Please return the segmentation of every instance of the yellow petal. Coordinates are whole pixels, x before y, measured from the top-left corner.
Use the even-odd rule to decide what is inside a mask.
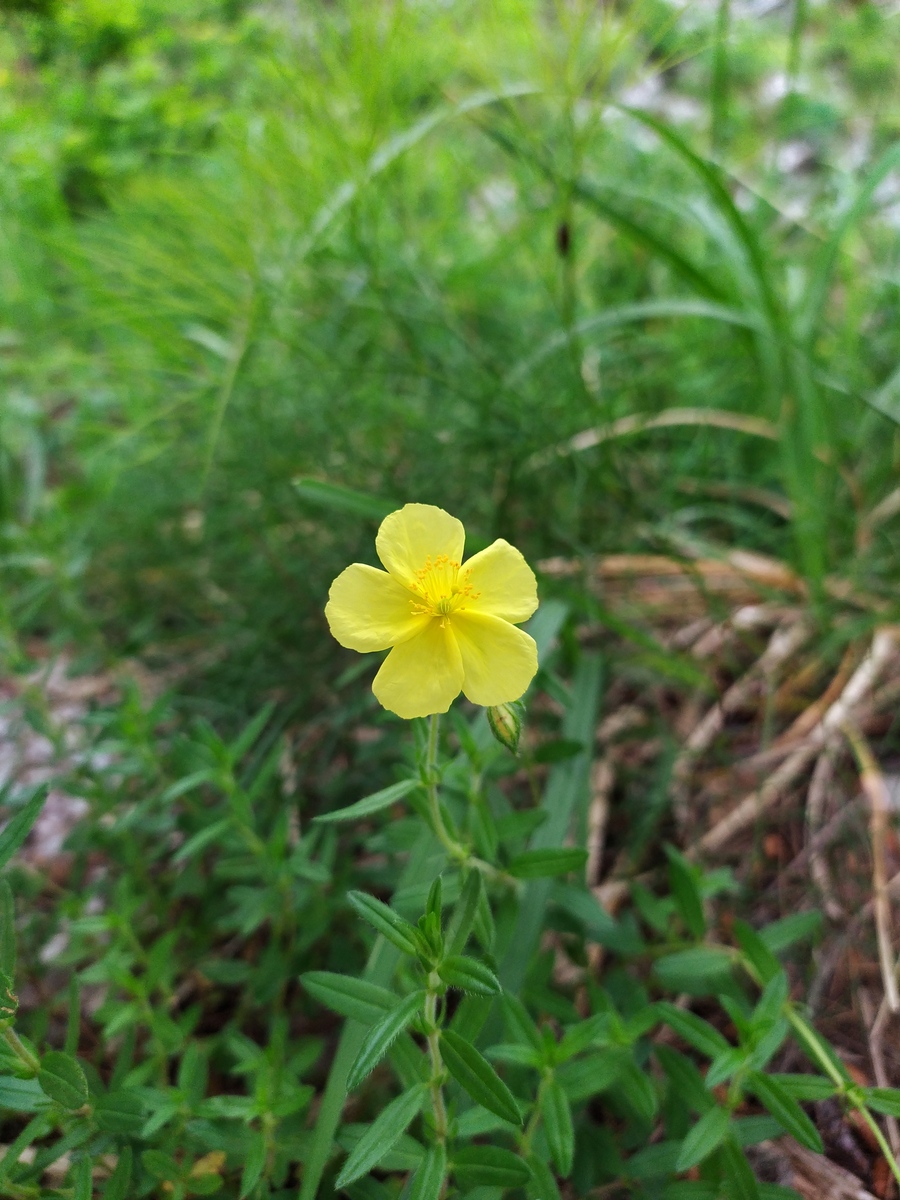
[[[422,630],[429,620],[429,616],[413,615],[412,608],[417,599],[389,574],[370,566],[356,563],[346,568],[332,584],[325,613],[332,634],[341,645],[360,652],[383,650],[411,638]]]
[[[453,613],[452,621],[464,668],[463,691],[469,700],[482,706],[494,706],[519,699],[526,691],[537,670],[537,646],[530,636],[510,623],[496,616],[468,611]]]
[[[465,563],[460,574],[460,583],[471,586],[475,598],[466,600],[464,610],[491,614],[510,622],[517,623],[527,620],[538,607],[537,586],[535,575],[520,552],[503,539],[498,539],[484,550],[476,554]]]
[[[425,629],[412,639],[396,646],[387,657],[373,682],[373,692],[383,707],[406,719],[446,712],[462,687],[463,667],[459,648],[449,621],[432,618]]]
[[[417,571],[421,570],[429,557],[434,561],[438,556],[445,555],[457,564],[462,561],[465,534],[462,523],[439,507],[422,504],[407,504],[403,508],[388,515],[381,524],[376,539],[376,550],[382,563],[395,578],[408,585],[415,581]]]

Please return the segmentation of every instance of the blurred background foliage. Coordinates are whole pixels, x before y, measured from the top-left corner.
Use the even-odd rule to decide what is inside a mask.
[[[896,471],[897,233],[900,176],[888,161],[900,120],[896,84],[900,20],[884,3],[674,5],[662,0],[606,5],[459,2],[310,4],[140,0],[5,3],[0,41],[0,304],[2,571],[7,646],[33,632],[107,653],[195,655],[211,700],[245,710],[274,687],[308,708],[331,686],[320,669],[333,660],[320,612],[334,569],[370,546],[371,523],[311,504],[293,482],[308,475],[394,502],[412,498],[446,505],[480,538],[505,533],[530,555],[741,544],[794,563],[816,586],[833,573],[891,597],[897,537],[889,522],[862,538],[858,521],[889,490]],[[774,439],[693,423],[620,438],[573,455],[534,457],[581,431],[631,415],[709,407],[773,422]],[[733,214],[686,147],[722,163]],[[622,111],[631,104],[656,115],[675,142]]]

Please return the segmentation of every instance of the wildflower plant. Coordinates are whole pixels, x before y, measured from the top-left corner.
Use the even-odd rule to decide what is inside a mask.
[[[859,1088],[795,1002],[778,953],[812,934],[818,915],[802,914],[760,931],[736,922],[737,948],[715,943],[709,919],[710,902],[723,885],[722,872],[707,875],[669,846],[668,898],[658,899],[636,884],[634,906],[663,944],[648,947],[635,919],[610,916],[583,882],[586,852],[568,842],[596,720],[599,665],[587,656],[576,673],[560,745],[566,750],[531,808],[504,805],[498,778],[519,767],[525,692],[538,670],[538,645],[518,625],[538,607],[534,575],[517,550],[500,540],[465,562],[463,526],[438,507],[409,504],[383,520],[375,546],[386,571],[354,563],[334,581],[326,611],[332,632],[343,645],[362,651],[391,650],[372,686],[379,703],[401,716],[428,719],[416,727],[416,772],[346,808],[316,818],[321,825],[371,819],[404,803],[422,818],[424,828],[390,904],[364,891],[351,891],[348,904],[377,934],[367,969],[359,979],[328,971],[308,972],[301,981],[312,998],[348,1019],[323,1099],[299,1197],[313,1200],[336,1141],[345,1154],[332,1186],[355,1200],[386,1200],[400,1189],[405,1200],[512,1194],[534,1200],[558,1200],[562,1180],[581,1194],[605,1179],[603,1194],[679,1200],[788,1200],[793,1190],[757,1181],[746,1149],[786,1131],[811,1150],[822,1151],[821,1138],[800,1102],[836,1096],[866,1122],[899,1179],[900,1173],[872,1112],[900,1113],[900,1091]],[[580,987],[571,1000],[546,979],[539,946],[549,910],[551,928],[570,932],[585,955]],[[627,968],[653,959],[652,984],[663,993],[717,997],[737,1033],[735,1045],[714,1024],[651,993]],[[401,1088],[367,1123],[338,1126],[347,1094],[361,1090],[364,1109],[383,1091],[366,1083],[387,1059]],[[815,1072],[785,1076],[766,1069],[791,1035]],[[441,737],[440,718],[460,692],[488,710],[469,720],[453,713],[456,750]],[[615,961],[607,987],[590,970],[589,942]],[[591,1120],[590,1105],[599,1097],[618,1127],[617,1138]],[[710,1060],[704,1077],[694,1057]]]

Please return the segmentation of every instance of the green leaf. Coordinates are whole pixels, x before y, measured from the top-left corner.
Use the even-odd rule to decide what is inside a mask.
[[[626,1059],[623,1063],[616,1082],[617,1088],[616,1095],[626,1103],[639,1118],[645,1121],[652,1121],[658,1109],[658,1099],[650,1077],[631,1059]]]
[[[675,1172],[682,1147],[681,1141],[668,1140],[652,1144],[635,1153],[627,1160],[626,1169],[628,1178],[636,1180],[650,1180],[664,1177]]]
[[[386,989],[363,980],[330,972],[314,971],[300,977],[303,988],[321,1004],[342,1016],[368,1024],[379,1020],[398,1003],[398,998]]]
[[[88,1103],[89,1095],[87,1081],[81,1067],[75,1058],[61,1051],[50,1051],[42,1058],[38,1079],[40,1086],[49,1097],[65,1109],[76,1110]]]
[[[339,485],[301,475],[292,481],[297,494],[306,502],[325,511],[338,512],[379,522],[390,513],[402,506],[397,502],[384,499]]]
[[[177,863],[188,860],[197,855],[208,846],[213,844],[233,826],[232,816],[228,816],[210,825],[206,825],[186,840],[173,855],[172,862]]]
[[[568,1097],[572,1103],[577,1103],[594,1095],[605,1092],[618,1083],[629,1064],[629,1052],[623,1048],[618,1047],[612,1049],[599,1051],[562,1065],[556,1072],[556,1078],[564,1088]]]
[[[72,1200],[91,1200],[93,1194],[92,1181],[92,1159],[88,1156],[82,1156],[76,1161],[72,1170],[72,1179],[73,1185]]]
[[[446,1151],[443,1145],[433,1145],[429,1149],[413,1177],[408,1194],[408,1200],[438,1200],[442,1193],[447,1171]]]
[[[751,1017],[751,1024],[754,1030],[760,1030],[772,1025],[782,1019],[784,1007],[789,998],[789,986],[787,977],[783,970],[779,970],[777,974],[773,975],[767,983]]]
[[[730,1114],[723,1108],[716,1106],[704,1114],[688,1133],[684,1140],[675,1168],[681,1173],[702,1162],[720,1146],[728,1136],[730,1128]]]
[[[353,1062],[366,1033],[357,1022],[348,1022],[342,1031],[335,1056],[331,1066],[306,1155],[299,1200],[315,1200],[326,1164],[331,1155],[334,1140],[346,1100],[346,1081]],[[433,837],[430,831],[423,829],[413,847],[398,884],[398,889],[413,887],[432,878]],[[398,952],[390,943],[379,939],[370,953],[365,972],[366,980],[384,986],[389,984],[397,966]]]
[[[526,1184],[530,1178],[529,1168],[517,1154],[502,1148],[486,1145],[473,1145],[456,1151],[451,1165],[451,1169],[459,1187],[465,1191],[480,1187],[507,1189],[517,1188]]]
[[[511,1038],[516,1041],[531,1047],[539,1052],[543,1050],[543,1040],[538,1029],[521,1000],[516,996],[506,992],[502,996],[500,1002],[504,1023]]]
[[[738,943],[763,985],[767,985],[773,978],[781,972],[781,966],[771,949],[759,934],[751,926],[741,919],[736,919],[733,923],[733,933]]]
[[[133,1153],[131,1145],[125,1144],[120,1147],[118,1155],[118,1161],[104,1188],[103,1195],[103,1200],[126,1200],[130,1193]]]
[[[837,1089],[834,1083],[826,1077],[809,1074],[770,1074],[769,1078],[774,1079],[795,1099],[799,1101],[811,1101],[828,1099],[836,1094]]]
[[[20,1113],[36,1112],[49,1106],[50,1102],[36,1078],[22,1079],[12,1076],[0,1076],[0,1109]]]
[[[511,1093],[490,1064],[473,1046],[451,1030],[443,1030],[440,1037],[440,1046],[447,1068],[474,1101],[503,1119],[517,1126],[521,1125],[521,1117],[515,1101]]]
[[[181,1174],[181,1168],[172,1156],[157,1149],[151,1149],[143,1150],[141,1157],[141,1162],[146,1171],[156,1179],[172,1181],[178,1180]]]
[[[565,1091],[556,1079],[551,1078],[544,1081],[540,1094],[540,1109],[549,1148],[559,1176],[568,1177],[571,1171],[574,1153],[574,1133],[571,1110]]]
[[[552,1172],[547,1164],[536,1156],[530,1155],[527,1164],[531,1174],[531,1180],[527,1186],[527,1192],[528,1200],[561,1200],[561,1196]]]
[[[769,949],[775,954],[781,953],[797,942],[812,938],[822,927],[822,914],[817,910],[807,910],[772,923],[760,931],[760,937]]]
[[[588,805],[590,757],[587,751],[577,757],[556,765],[551,770],[540,806],[548,818],[536,831],[530,844],[532,850],[559,847],[569,833],[573,819]],[[498,973],[504,989],[515,994],[521,991],[545,922],[551,885],[550,880],[538,879],[530,882],[524,891],[512,934],[504,940],[507,950]],[[596,717],[603,680],[603,664],[597,655],[584,654],[579,661],[572,686],[572,698],[563,721],[562,735],[592,746],[596,730]],[[556,619],[548,605],[542,605],[535,619]]]
[[[433,882],[429,891],[425,907],[426,911],[426,916],[431,918],[438,922],[439,929],[442,917],[443,905],[443,889],[442,878],[439,874]]]
[[[671,992],[686,992],[692,995],[704,995],[720,991],[724,981],[731,978],[732,962],[732,952],[723,947],[701,946],[670,954],[658,959],[654,966],[654,974],[665,989]]]
[[[867,1106],[880,1113],[893,1116],[900,1117],[900,1090],[891,1088],[866,1088],[863,1092]]]
[[[728,1139],[723,1147],[722,1158],[727,1184],[726,1194],[730,1200],[759,1200],[759,1186],[745,1155],[739,1145],[732,1139]]]
[[[690,1059],[673,1048],[662,1044],[654,1044],[653,1052],[672,1084],[672,1095],[678,1102],[680,1106],[686,1106],[701,1114],[712,1108],[716,1100],[707,1088],[697,1067]]]
[[[561,875],[574,871],[582,871],[587,859],[587,852],[579,848],[547,848],[527,851],[515,857],[507,868],[509,874],[521,879],[539,879]]]
[[[711,1058],[730,1048],[729,1044],[722,1034],[702,1018],[691,1012],[668,1002],[663,1001],[656,1004],[656,1009],[664,1022],[684,1041],[705,1056]]]
[[[500,983],[496,976],[488,967],[474,959],[460,955],[453,955],[444,959],[438,966],[438,974],[445,983],[460,990],[486,996],[499,994],[501,990]]]
[[[669,859],[669,877],[670,887],[675,904],[684,923],[690,934],[698,940],[702,940],[706,932],[706,921],[703,909],[702,896],[697,879],[697,869],[693,867],[675,847],[668,845],[664,848]]]
[[[715,1057],[711,1063],[706,1075],[706,1087],[712,1089],[731,1078],[746,1065],[748,1054],[746,1047],[741,1046],[728,1049]]]
[[[395,1142],[391,1150],[385,1154],[378,1164],[380,1170],[409,1172],[415,1170],[421,1163],[425,1153],[424,1147],[411,1135],[403,1133]],[[352,1154],[357,1145],[369,1130],[370,1126],[366,1124],[353,1124],[342,1127],[337,1140],[340,1146]]]
[[[267,1149],[266,1138],[261,1130],[249,1130],[249,1142],[244,1153],[244,1162],[240,1185],[239,1200],[244,1200],[253,1191],[262,1175],[266,1163]]]
[[[11,980],[15,980],[16,960],[15,909],[14,898],[8,881],[4,877],[0,881],[0,971]]]
[[[353,909],[389,941],[404,953],[413,956],[418,954],[418,941],[415,928],[382,902],[366,893],[355,891],[350,891],[347,898]]]
[[[424,991],[417,991],[408,996],[389,1012],[367,1033],[348,1077],[347,1090],[352,1092],[377,1064],[400,1033],[404,1031],[422,1011],[425,995]]]
[[[426,1082],[403,1093],[388,1105],[371,1125],[357,1143],[340,1173],[335,1185],[339,1190],[366,1174],[383,1159],[420,1111],[429,1087]]]
[[[120,1090],[103,1095],[97,1102],[94,1108],[94,1119],[99,1128],[107,1132],[127,1136],[138,1136],[142,1128],[144,1120],[143,1107],[139,1097],[133,1092]]]
[[[320,824],[352,821],[372,815],[392,806],[409,795],[417,788],[421,786],[421,781],[414,779],[397,782],[346,807],[328,813],[320,814],[313,818],[314,822]]]
[[[46,800],[50,784],[42,784],[34,790],[22,807],[18,809],[0,833],[0,869],[2,869],[23,844],[37,819]]]
[[[481,872],[473,868],[469,872],[450,921],[446,937],[448,956],[455,956],[462,952],[473,929],[483,888]]]
[[[820,1154],[824,1151],[821,1138],[812,1122],[794,1098],[777,1080],[760,1072],[753,1072],[747,1076],[746,1085],[756,1096],[769,1113],[780,1123],[787,1132],[808,1149]]]
[[[629,926],[613,918],[586,887],[558,882],[552,888],[551,899],[571,917],[583,924],[590,939],[618,954],[631,955],[640,953],[643,948],[641,937],[634,926]]]
[[[530,1046],[526,1046],[516,1043],[501,1043],[487,1048],[486,1055],[491,1061],[497,1061],[516,1066],[524,1066],[540,1070],[544,1060],[544,1055]]]

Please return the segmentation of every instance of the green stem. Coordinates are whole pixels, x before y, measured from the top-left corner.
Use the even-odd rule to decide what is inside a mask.
[[[23,1043],[10,1025],[4,1025],[2,1029],[2,1037],[13,1052],[32,1073],[36,1076],[40,1070],[40,1061]]]
[[[820,1067],[847,1099],[850,1104],[863,1118],[875,1137],[896,1181],[900,1184],[900,1167],[888,1143],[873,1116],[865,1105],[856,1101],[852,1092],[847,1090],[847,1081],[831,1061],[815,1033],[789,1002],[785,1007],[785,1014],[790,1024],[814,1057]]]
[[[433,831],[445,849],[450,859],[462,868],[469,867],[476,869],[487,879],[493,882],[501,882],[509,886],[518,887],[520,883],[515,878],[482,859],[472,854],[467,846],[453,838],[445,824],[439,803],[437,765],[438,757],[440,713],[431,714],[425,762],[425,776],[430,820]]]
[[[436,1142],[441,1145],[446,1145],[448,1129],[447,1114],[443,1096],[442,1085],[444,1074],[444,1066],[440,1050],[439,1028],[437,1021],[437,995],[436,986],[440,984],[439,978],[432,973],[429,978],[424,1010],[428,1048],[432,1071],[430,1083]]]
[[[451,859],[460,864],[467,863],[470,859],[468,848],[454,839],[446,828],[440,806],[438,791],[438,780],[437,769],[440,714],[436,713],[431,715],[430,720],[425,769],[429,810],[433,830]]]

